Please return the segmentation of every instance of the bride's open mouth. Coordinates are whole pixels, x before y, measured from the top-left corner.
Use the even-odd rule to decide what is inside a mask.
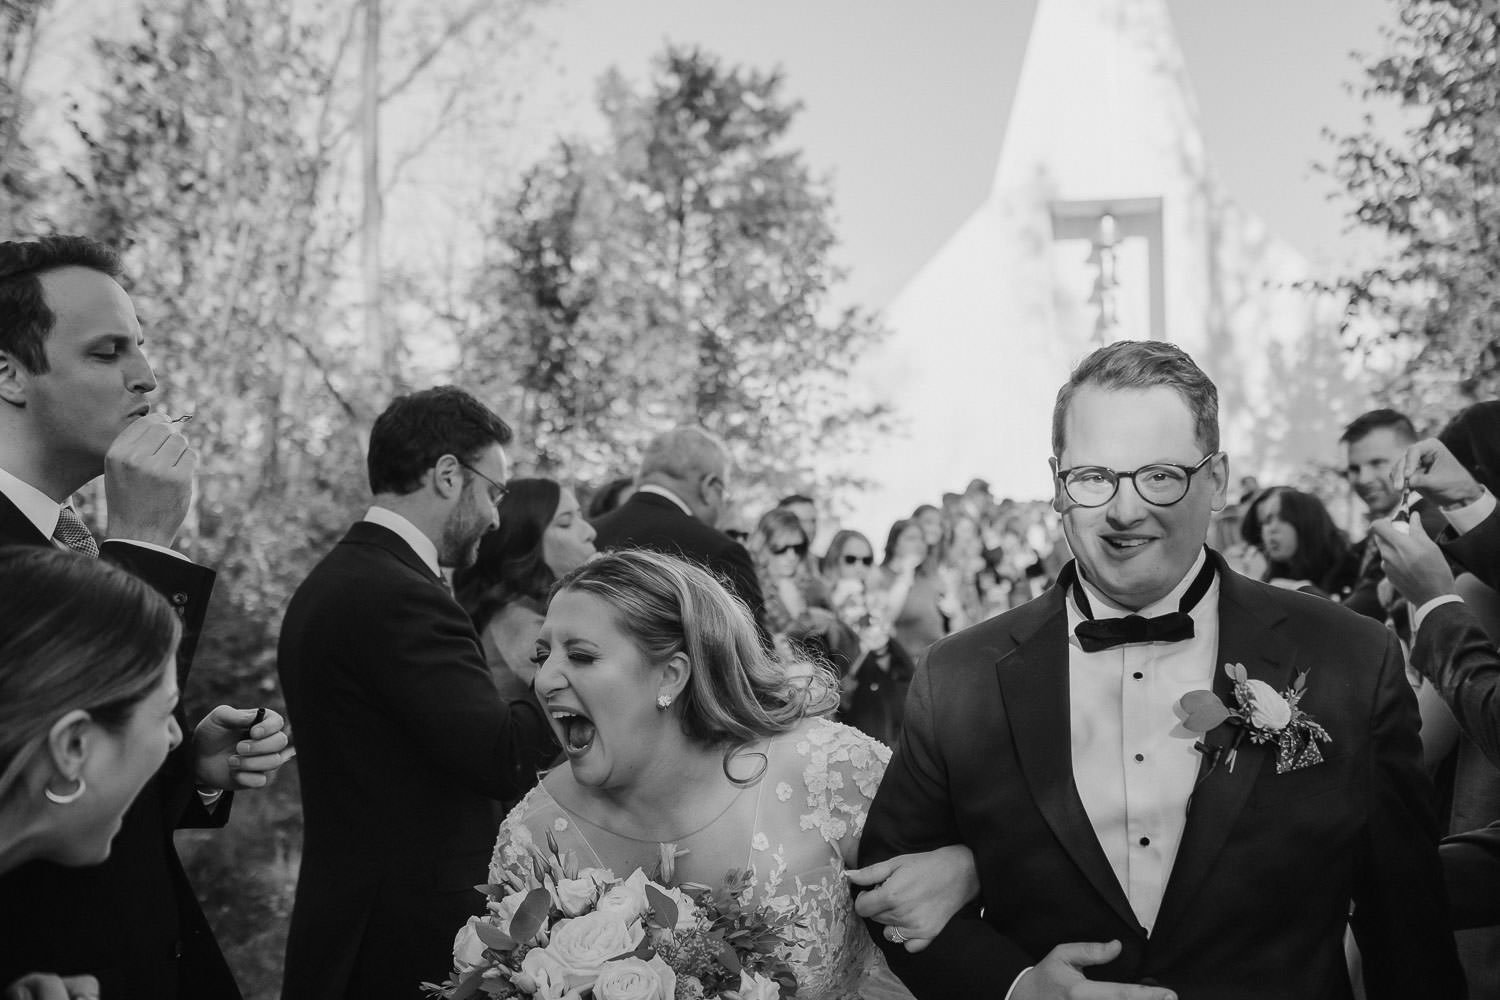
[[[576,755],[586,752],[594,741],[596,730],[594,723],[584,715],[566,710],[552,710],[551,716],[561,729],[563,734],[563,744],[569,754]]]

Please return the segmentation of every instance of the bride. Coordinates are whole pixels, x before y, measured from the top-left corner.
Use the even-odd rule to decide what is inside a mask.
[[[857,731],[817,716],[837,704],[838,686],[820,675],[793,682],[763,649],[747,611],[705,570],[671,557],[640,550],[607,555],[562,578],[554,592],[536,647],[536,694],[547,709],[570,766],[556,768],[516,806],[501,827],[490,872],[494,882],[505,867],[525,864],[527,845],[550,835],[584,865],[600,865],[622,875],[638,868],[651,870],[666,843],[678,846],[677,880],[716,885],[730,869],[751,870],[755,901],[798,920],[781,956],[794,968],[802,1000],[909,996],[884,966],[853,906],[846,874],[854,862],[866,814],[889,758],[888,748]],[[880,915],[888,936],[920,948],[978,889],[971,855],[964,847],[894,859],[893,871],[883,870]]]

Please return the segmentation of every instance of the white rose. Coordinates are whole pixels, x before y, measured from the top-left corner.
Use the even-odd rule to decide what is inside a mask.
[[[696,903],[679,888],[664,886],[654,882],[648,883],[673,901],[677,908],[677,919],[673,930],[680,932],[692,931],[696,927],[698,907]]]
[[[740,985],[738,991],[741,1000],[780,1000],[780,985],[774,980],[763,976],[758,973],[752,974],[742,970]]]
[[[1280,731],[1287,726],[1290,721],[1292,712],[1290,704],[1269,685],[1259,680],[1251,679],[1246,682],[1250,693],[1250,722],[1258,728],[1272,732]]]
[[[455,937],[453,952],[455,966],[460,972],[465,972],[474,967],[486,963],[483,954],[486,947],[479,937],[475,927],[483,918],[471,916]]]
[[[638,868],[632,875],[623,882],[609,889],[598,902],[595,912],[614,913],[620,915],[628,921],[644,914],[648,905],[645,893],[646,877]]]
[[[675,972],[657,955],[648,962],[633,957],[607,963],[594,985],[595,1000],[674,1000],[676,989]]]
[[[545,948],[534,948],[522,959],[522,970],[540,983],[564,984],[571,989],[591,985],[606,961],[634,949],[645,935],[638,924],[629,924],[618,914],[595,911],[576,918],[559,920],[552,929],[550,941]]]
[[[580,872],[580,877],[572,879],[562,879],[557,882],[554,896],[560,909],[569,917],[576,917],[590,910],[598,899],[600,884],[592,877]]]

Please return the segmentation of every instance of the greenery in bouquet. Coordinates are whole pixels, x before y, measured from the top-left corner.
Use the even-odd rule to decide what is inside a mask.
[[[788,964],[777,955],[794,921],[753,903],[749,873],[730,870],[719,887],[671,883],[678,848],[666,843],[651,878],[639,869],[622,879],[604,868],[579,868],[574,852],[562,852],[549,831],[546,850],[529,843],[521,862],[505,867],[500,884],[475,887],[489,898],[484,916],[471,917],[455,938],[453,975],[442,985],[423,984],[430,995],[451,1000],[474,998],[537,998],[541,1000],[783,1000],[796,996],[797,982]]]

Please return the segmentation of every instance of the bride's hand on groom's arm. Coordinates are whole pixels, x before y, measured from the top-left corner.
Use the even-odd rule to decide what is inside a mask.
[[[845,874],[854,885],[868,887],[855,901],[855,909],[861,916],[899,930],[904,937],[906,950],[914,953],[923,950],[955,914],[978,895],[979,884],[972,851],[963,845],[950,845],[925,853],[900,855],[859,869],[850,869]]]
[[[1120,941],[1103,942],[1076,942],[1060,944],[1053,948],[1041,962],[1022,973],[1011,987],[1006,1000],[1176,1000],[1176,994],[1169,989],[1089,980],[1081,969],[1106,964],[1120,955]]]

